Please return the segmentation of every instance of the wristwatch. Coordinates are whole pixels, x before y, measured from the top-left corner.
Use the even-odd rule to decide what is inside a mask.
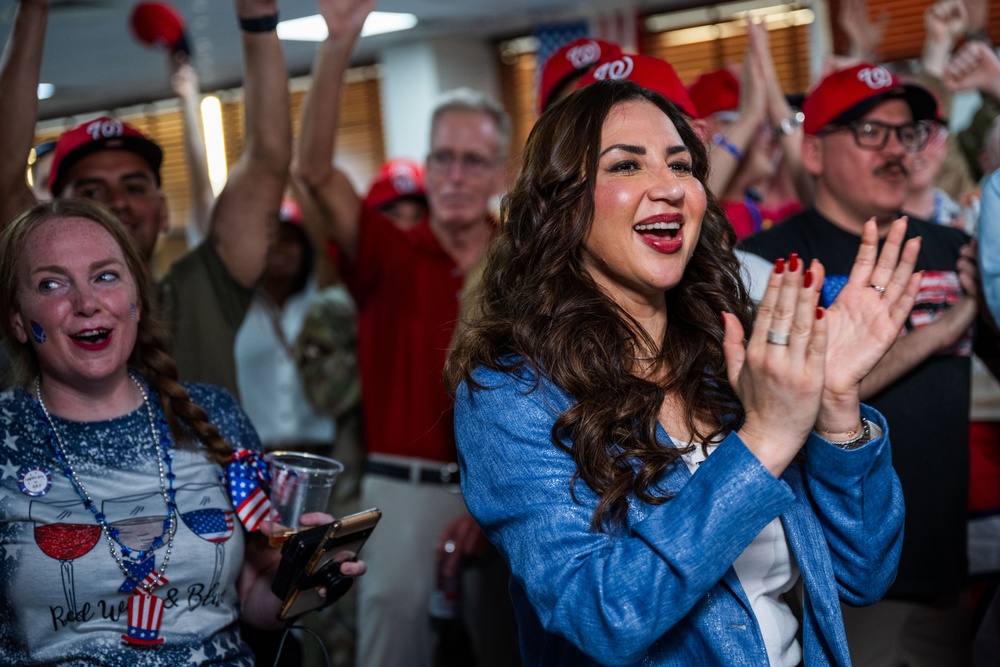
[[[793,109],[793,113],[788,117],[782,119],[779,124],[774,130],[775,136],[788,135],[793,134],[802,124],[804,120],[804,115],[802,111]]]

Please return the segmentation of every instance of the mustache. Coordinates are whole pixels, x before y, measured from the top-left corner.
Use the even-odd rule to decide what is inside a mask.
[[[902,160],[889,160],[875,170],[874,175],[878,176],[891,169],[897,169],[901,171],[905,177],[909,177],[909,170],[903,162]]]

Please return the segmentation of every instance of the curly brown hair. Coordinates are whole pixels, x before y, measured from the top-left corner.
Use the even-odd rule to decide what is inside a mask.
[[[212,460],[221,463],[228,461],[233,450],[210,421],[204,409],[192,401],[188,393],[178,380],[176,364],[168,353],[169,337],[159,318],[154,284],[147,265],[134,241],[120,222],[106,209],[88,200],[71,198],[39,203],[25,211],[3,228],[0,238],[0,257],[9,258],[0,265],[0,312],[7,315],[0,318],[0,332],[12,362],[15,383],[29,384],[40,372],[37,354],[31,342],[20,343],[15,335],[10,315],[20,310],[18,298],[20,261],[32,232],[46,221],[70,218],[83,218],[94,222],[106,230],[122,250],[129,271],[136,285],[140,301],[140,313],[136,343],[129,359],[129,365],[140,372],[161,397],[164,414],[176,443],[183,443],[193,435],[206,446]]]
[[[598,287],[583,265],[583,247],[594,216],[594,192],[603,124],[611,109],[622,102],[642,99],[653,103],[670,118],[691,154],[694,175],[704,184],[708,171],[707,149],[680,109],[659,94],[626,81],[603,81],[589,85],[545,111],[529,135],[517,181],[502,203],[501,230],[490,249],[477,293],[479,313],[459,337],[444,370],[452,395],[463,381],[472,392],[483,389],[471,377],[478,366],[511,373],[526,366],[538,376],[543,375],[578,401],[556,419],[551,432],[553,443],[574,458],[578,468],[570,482],[572,489],[580,478],[601,497],[590,522],[596,531],[624,523],[630,495],[653,505],[669,500],[655,483],[683,452],[657,442],[656,429],[661,406],[667,394],[676,396],[686,408],[688,428],[703,445],[742,422],[745,412],[726,376],[721,312],[732,312],[749,331],[754,309],[740,278],[738,261],[733,252],[736,236],[716,198],[709,191],[698,244],[679,284],[664,294],[670,318],[663,341],[652,341],[637,322]],[[657,362],[670,373],[658,382],[634,374],[636,349],[661,349]],[[710,432],[702,432],[698,424],[710,424]]]

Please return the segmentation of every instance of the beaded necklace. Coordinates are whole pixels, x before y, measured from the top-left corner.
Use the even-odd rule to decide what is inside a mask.
[[[154,408],[145,385],[130,369],[129,377],[140,392],[146,409],[156,455],[161,495],[166,505],[167,510],[161,535],[155,538],[148,549],[135,550],[120,542],[118,529],[110,526],[103,512],[100,512],[77,475],[68,455],[68,450],[42,398],[39,376],[35,378],[35,395],[39,409],[50,432],[50,444],[67,477],[85,505],[93,514],[101,528],[109,547],[110,554],[127,578],[148,595],[159,584],[156,579],[162,580],[172,552],[175,527],[173,515],[176,510],[174,483],[175,476],[172,471],[172,454],[170,450],[170,433],[159,407]],[[134,575],[125,562],[140,563],[163,545],[166,538],[166,548],[156,578],[147,577],[141,580]]]

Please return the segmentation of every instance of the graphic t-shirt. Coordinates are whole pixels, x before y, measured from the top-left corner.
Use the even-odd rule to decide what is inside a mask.
[[[253,665],[253,655],[238,633],[239,602],[235,584],[243,562],[244,534],[220,477],[222,469],[191,443],[172,447],[177,509],[172,551],[164,576],[167,581],[153,589],[152,596],[141,594],[115,561],[93,513],[87,509],[55,455],[49,431],[32,397],[21,387],[0,394],[0,664],[33,667],[43,665],[105,665],[110,666]],[[74,422],[53,417],[72,467],[88,494],[127,547],[146,550],[163,532],[166,513],[149,419],[144,405],[136,411],[108,421]],[[205,385],[187,384],[192,400],[204,407],[231,446],[259,449],[257,438],[244,414],[226,391]],[[130,570],[138,580],[163,567],[166,544]],[[122,635],[129,636],[138,643],[126,643]]]

